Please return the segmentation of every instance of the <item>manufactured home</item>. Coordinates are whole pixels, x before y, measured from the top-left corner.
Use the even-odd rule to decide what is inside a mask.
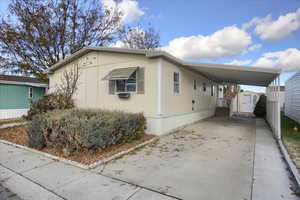
[[[300,123],[300,79],[300,71],[299,71],[286,81],[285,86],[285,104],[284,109],[285,115],[294,120]]]
[[[137,113],[142,111],[147,120],[147,133],[162,134],[167,133],[178,127],[198,121],[209,117],[214,116],[217,102],[218,90],[218,85],[224,82],[233,82],[236,84],[254,84],[262,86],[267,86],[278,74],[278,72],[270,69],[262,69],[237,66],[186,62],[176,58],[165,52],[161,51],[144,50],[100,47],[86,47],[53,66],[48,70],[49,78],[49,88],[51,93],[60,83],[61,77],[64,71],[74,69],[78,69],[79,74],[78,89],[74,97],[75,103],[77,107],[82,108],[103,109],[110,110],[118,110]],[[259,80],[253,80],[249,77],[254,77],[259,75]]]
[[[21,117],[26,114],[30,107],[30,103],[39,99],[44,95],[49,85],[34,78],[17,76],[5,75],[0,75],[0,119],[4,119],[17,118]]]

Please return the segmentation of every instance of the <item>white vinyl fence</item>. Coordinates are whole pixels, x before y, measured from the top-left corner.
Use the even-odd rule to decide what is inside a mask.
[[[266,94],[267,98],[266,107],[266,118],[270,126],[275,137],[275,138],[280,139],[281,139],[281,119],[280,114],[281,116],[280,101],[280,81],[279,76],[267,87]]]
[[[300,123],[300,72],[299,72],[296,74],[287,81],[286,80],[285,89],[285,115],[294,120]]]

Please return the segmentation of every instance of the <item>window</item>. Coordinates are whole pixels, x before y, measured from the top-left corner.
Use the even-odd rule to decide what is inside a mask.
[[[195,79],[193,83],[194,90],[198,89],[197,88],[197,81]]]
[[[206,83],[203,83],[203,92],[206,92],[207,88],[206,87]]]
[[[31,100],[33,97],[33,88],[31,86],[29,89],[29,94],[28,95]]]
[[[214,85],[212,85],[211,88],[211,96],[214,96]]]
[[[136,72],[134,72],[129,79],[125,80],[116,80],[116,92],[120,92],[118,93],[125,92],[136,92]]]
[[[179,73],[178,72],[174,72],[173,77],[174,75],[173,79],[174,83],[174,94],[179,94],[180,90],[179,87],[180,87],[179,83],[180,85],[179,78]]]

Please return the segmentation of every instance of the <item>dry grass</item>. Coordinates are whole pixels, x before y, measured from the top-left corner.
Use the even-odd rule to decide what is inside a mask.
[[[154,135],[144,135],[141,139],[135,140],[129,143],[118,145],[114,145],[108,148],[104,151],[102,152],[94,153],[87,151],[78,151],[74,152],[69,156],[65,156],[62,151],[61,149],[58,149],[46,147],[40,150],[40,151],[48,153],[56,156],[61,157],[78,162],[84,164],[91,164],[102,159],[106,158],[123,151],[142,143],[155,137]],[[2,129],[0,129],[0,139],[1,139],[25,146],[28,146],[28,139],[26,131],[26,125],[22,125],[22,126],[13,127]]]

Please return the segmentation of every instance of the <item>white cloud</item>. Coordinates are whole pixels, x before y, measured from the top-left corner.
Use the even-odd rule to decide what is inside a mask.
[[[288,13],[284,15],[279,16],[277,20],[272,20],[272,18],[270,14],[265,17],[261,18],[256,18],[252,19],[249,23],[243,25],[243,29],[245,30],[253,26],[255,27],[254,29],[255,33],[259,35],[259,37],[263,40],[280,40],[288,37],[292,35],[293,32],[300,28],[300,8],[294,12]]]
[[[248,50],[250,51],[254,51],[261,48],[263,46],[260,44],[254,44],[250,46],[249,46]]]
[[[119,9],[122,13],[123,15],[121,21],[122,24],[130,24],[134,22],[142,16],[144,15],[144,11],[139,7],[139,5],[138,1],[134,0],[122,0],[119,2],[118,2],[114,0],[100,0],[101,3],[104,8],[109,9]]]
[[[232,61],[224,64],[235,65],[248,65],[253,61],[249,60],[237,60],[235,59]]]
[[[284,71],[288,71],[299,70],[300,68],[300,50],[299,50],[295,48],[290,48],[283,51],[271,52],[270,52],[263,54],[263,56],[256,61],[254,65],[256,66],[263,67],[278,68],[283,70]]]
[[[210,35],[205,36],[201,35],[186,37],[182,37],[176,38],[169,42],[168,46],[163,47],[162,49],[167,51],[175,56],[185,59],[213,59],[229,57],[240,55],[246,52],[248,47],[252,42],[251,36],[245,31],[235,26],[229,26],[217,31]]]

